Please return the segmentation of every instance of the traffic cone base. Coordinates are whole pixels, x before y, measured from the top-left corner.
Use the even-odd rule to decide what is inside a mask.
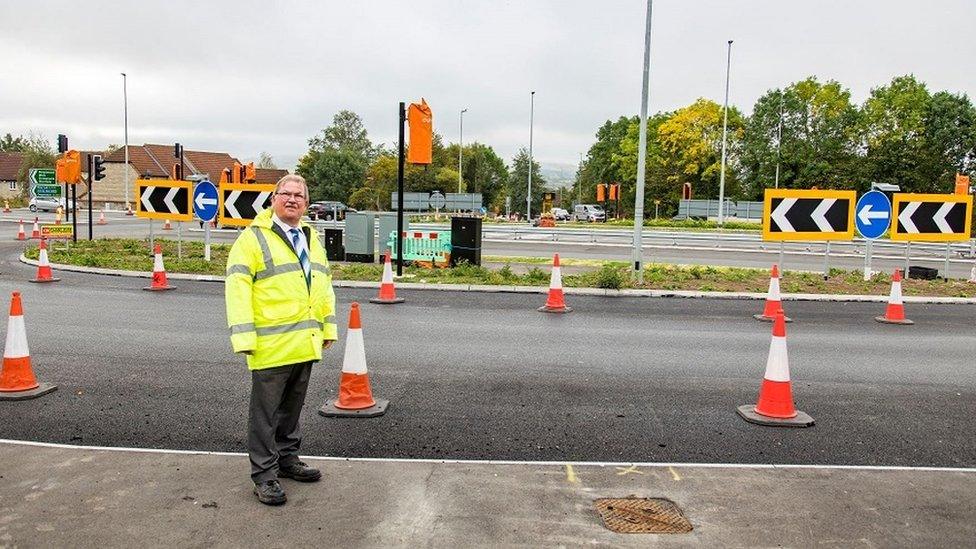
[[[914,324],[914,321],[904,318],[900,319],[896,319],[888,318],[884,316],[879,316],[874,319],[879,322],[889,324],[906,325],[910,325]]]
[[[389,405],[389,401],[385,399],[375,399],[375,404],[369,408],[361,409],[343,409],[336,406],[339,400],[332,400],[328,401],[320,408],[318,413],[325,417],[361,417],[365,418],[376,417],[382,415],[386,412]]]
[[[742,405],[737,408],[737,413],[746,421],[760,425],[768,426],[789,427],[807,427],[814,426],[815,422],[813,418],[804,412],[796,410],[796,416],[789,418],[776,418],[762,415],[755,412],[756,405]]]
[[[381,297],[369,298],[370,303],[382,304],[393,304],[402,303],[406,300],[401,297],[396,297],[388,299],[385,299]]]
[[[759,321],[768,322],[773,322],[775,319],[775,317],[766,316],[765,314],[756,314],[752,316]],[[784,321],[790,323],[788,322],[792,322],[792,318],[784,316]]]

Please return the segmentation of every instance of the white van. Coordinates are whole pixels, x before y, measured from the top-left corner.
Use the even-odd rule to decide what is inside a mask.
[[[579,204],[574,207],[573,217],[574,221],[597,222],[605,220],[606,213],[601,206],[594,204]]]

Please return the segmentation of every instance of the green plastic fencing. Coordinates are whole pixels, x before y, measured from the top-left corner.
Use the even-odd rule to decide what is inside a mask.
[[[408,231],[403,233],[403,260],[408,261],[427,261],[437,264],[445,265],[449,263],[451,251],[451,231],[432,232]],[[396,231],[391,231],[387,243],[390,247],[392,260],[396,260]]]

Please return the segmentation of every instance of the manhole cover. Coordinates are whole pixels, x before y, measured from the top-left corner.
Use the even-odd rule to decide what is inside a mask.
[[[676,504],[668,499],[660,498],[602,498],[594,500],[595,506],[607,528],[615,533],[652,533],[663,534],[686,533],[693,531],[691,523],[686,519]]]

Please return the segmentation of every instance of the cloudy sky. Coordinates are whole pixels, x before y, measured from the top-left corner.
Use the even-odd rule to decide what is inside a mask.
[[[464,140],[490,144],[507,161],[529,140],[530,91],[535,90],[534,157],[545,165],[575,164],[604,120],[639,112],[645,0],[488,0],[208,1],[75,2],[34,0],[0,2],[0,134],[33,132],[53,140],[57,133],[67,133],[73,148],[96,149],[123,142],[122,72],[128,73],[129,143],[180,141],[190,149],[224,151],[247,160],[266,150],[287,168],[306,150],[308,138],[329,124],[336,111],[347,108],[361,115],[373,141],[391,144],[396,140],[396,102],[426,99],[433,109],[435,128],[450,143],[458,140],[458,112],[466,106]],[[811,75],[843,82],[858,102],[896,75],[914,73],[931,87],[976,96],[976,47],[969,32],[976,17],[975,0],[814,0],[659,0],[654,3],[651,60],[651,112],[684,106],[701,96],[723,101],[727,39],[733,39],[731,102],[746,111],[763,92]]]

